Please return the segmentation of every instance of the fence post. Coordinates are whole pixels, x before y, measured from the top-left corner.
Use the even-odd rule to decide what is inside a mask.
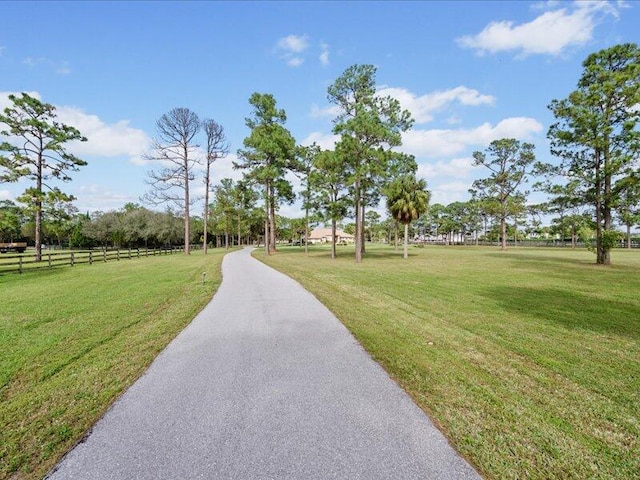
[[[103,251],[103,258],[104,262],[107,262],[106,251],[106,247]]]
[[[121,250],[117,249],[117,259],[119,262],[120,258],[120,251]]]
[[[71,253],[70,256],[70,262],[71,266],[74,266],[75,261],[74,263],[75,258],[74,257],[74,253]]]
[[[131,248],[129,248],[128,251],[128,258],[131,259]]]
[[[19,258],[19,273],[22,274],[23,272],[23,259],[21,255]]]
[[[137,258],[141,257],[140,256],[140,250],[141,249],[137,248]]]
[[[52,266],[51,258],[51,254],[49,252],[48,257],[48,267],[51,268]]]
[[[92,252],[91,250],[89,253],[89,264],[92,265],[93,261]]]

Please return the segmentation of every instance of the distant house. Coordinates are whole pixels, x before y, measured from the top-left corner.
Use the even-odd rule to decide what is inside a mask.
[[[310,232],[308,240],[308,244],[316,244],[331,243],[332,228],[316,228]],[[336,243],[354,243],[355,237],[352,235],[346,233],[340,229],[336,229]]]

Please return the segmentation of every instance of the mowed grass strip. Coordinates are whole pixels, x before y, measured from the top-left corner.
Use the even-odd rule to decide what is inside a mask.
[[[140,376],[155,357],[195,316],[209,301],[221,281],[220,267],[224,251],[211,249],[207,257],[198,251],[189,256],[177,254],[64,268],[21,275],[13,274],[0,276],[0,478],[22,479],[41,478],[69,448],[73,446],[121,393]],[[204,271],[207,279],[201,282]]]
[[[438,424],[460,453],[470,460],[486,478],[585,479],[640,478],[640,251],[613,251],[613,267],[597,267],[593,255],[583,250],[513,248],[505,252],[492,248],[430,246],[411,249],[408,261],[388,247],[371,246],[362,264],[354,264],[352,248],[343,247],[337,260],[331,261],[328,250],[316,247],[307,255],[300,248],[284,249],[269,258],[257,251],[256,257],[295,278],[335,313],[368,351]]]

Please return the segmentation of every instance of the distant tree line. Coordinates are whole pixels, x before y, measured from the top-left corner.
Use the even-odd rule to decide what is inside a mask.
[[[429,206],[430,194],[425,181],[416,177],[417,165],[414,157],[402,152],[402,135],[414,125],[410,114],[393,98],[378,94],[373,65],[352,65],[327,88],[327,98],[337,109],[332,132],[339,138],[332,149],[298,145],[286,126],[287,116],[270,93],[253,93],[249,99],[251,112],[244,122],[249,131],[233,167],[243,172],[243,180],[211,179],[211,165],[230,151],[221,125],[211,119],[203,121],[187,108],[174,108],[157,121],[157,135],[145,158],[158,167],[148,173],[148,190],[141,198],[145,205],[168,208],[163,214],[132,203],[120,211],[80,215],[72,204],[74,198],[48,186],[48,180],[70,181],[69,174],[86,163],[65,151],[67,141],[85,140],[77,130],[55,122],[54,107],[27,96],[9,96],[13,103],[0,117],[0,135],[6,139],[0,146],[0,183],[27,177],[35,183],[17,201],[0,203],[0,235],[9,239],[19,236],[33,240],[39,257],[42,239],[56,243],[112,245],[162,245],[183,242],[187,255],[191,242],[229,246],[261,241],[270,255],[284,238],[307,238],[312,223],[329,225],[334,232],[331,255],[336,257],[335,232],[340,224],[354,233],[356,262],[362,261],[367,239],[383,239],[396,243],[401,225],[404,231],[405,249],[409,238],[436,237],[446,242],[492,240],[506,248],[509,239],[550,235],[591,244],[598,264],[610,264],[610,250],[621,241],[618,225],[624,226],[629,247],[632,228],[640,223],[640,48],[629,42],[588,55],[576,89],[565,98],[548,104],[556,119],[547,132],[552,153],[559,160],[549,165],[536,160],[534,145],[511,138],[494,139],[485,150],[472,153],[475,165],[483,168],[487,176],[472,182],[469,201]],[[305,214],[303,219],[285,219],[278,214],[282,205],[292,203],[300,197]],[[192,182],[201,177],[206,189],[202,217],[192,215],[192,206],[201,199],[194,197]],[[535,206],[529,203],[530,190],[546,193],[548,200]],[[553,224],[544,228],[539,224],[542,215],[553,217]],[[291,180],[295,174],[303,187],[296,196]],[[380,222],[378,207],[386,204],[388,219]],[[181,233],[177,232],[176,218],[182,221]],[[353,225],[344,225],[345,218],[353,220]]]

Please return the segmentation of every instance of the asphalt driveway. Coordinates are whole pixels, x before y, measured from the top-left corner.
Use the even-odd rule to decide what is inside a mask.
[[[49,476],[50,480],[75,479],[462,479],[480,478],[473,468],[454,451],[428,418],[367,354],[346,329],[319,301],[294,281],[252,258],[249,249],[228,254],[223,261],[223,282],[211,302],[177,338],[160,354],[145,374],[112,406],[81,444],[75,447]]]

